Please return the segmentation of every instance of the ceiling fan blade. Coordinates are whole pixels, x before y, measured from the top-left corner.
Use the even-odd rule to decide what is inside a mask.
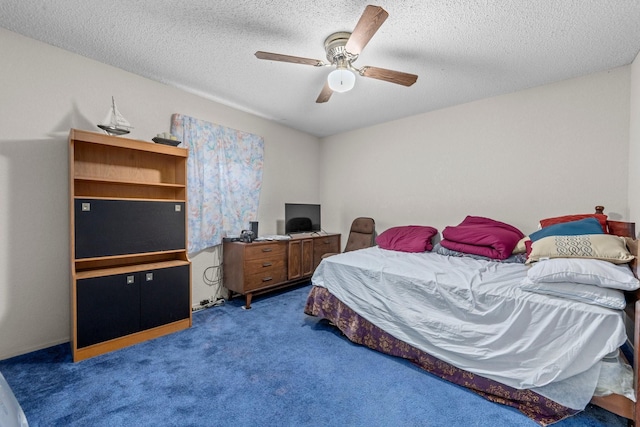
[[[327,102],[330,98],[333,92],[329,86],[327,82],[325,82],[325,84],[323,88],[316,101],[316,103],[323,103]]]
[[[418,75],[412,74],[381,68],[376,67],[364,66],[360,74],[365,77],[368,77],[406,86],[411,86],[417,81]]]
[[[345,46],[345,50],[350,53],[355,55],[359,55],[369,41],[388,17],[388,13],[381,7],[377,6],[368,5],[365,9],[349,39]]]
[[[280,54],[260,51],[256,51],[255,55],[258,59],[262,59],[269,60],[285,62],[301,64],[316,66],[324,66],[325,64],[320,60],[301,57]]]

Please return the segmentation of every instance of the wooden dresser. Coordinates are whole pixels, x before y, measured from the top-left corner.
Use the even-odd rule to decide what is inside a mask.
[[[309,279],[320,262],[323,254],[340,252],[340,234],[326,234],[305,233],[294,236],[289,240],[262,241],[249,243],[239,242],[225,242],[223,246],[223,285],[233,293],[244,295],[246,299],[245,309],[251,308],[251,300],[253,295],[301,283]]]

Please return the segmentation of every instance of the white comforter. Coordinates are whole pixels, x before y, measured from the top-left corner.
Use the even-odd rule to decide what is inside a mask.
[[[599,370],[595,369],[602,358],[622,345],[626,338],[622,312],[587,304],[527,292],[520,289],[520,283],[526,275],[527,266],[520,264],[509,264],[446,256],[433,253],[402,253],[375,247],[329,257],[322,262],[313,275],[312,285],[324,287],[364,318],[397,338],[455,366],[516,388],[537,388],[564,380],[589,371],[595,387]],[[590,398],[593,388],[581,400]]]

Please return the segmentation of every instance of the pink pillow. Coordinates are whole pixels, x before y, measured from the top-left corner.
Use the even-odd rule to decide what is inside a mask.
[[[505,260],[509,257],[520,239],[524,236],[522,232],[515,227],[511,225],[485,217],[473,216],[467,216],[458,226],[447,226],[443,231],[441,245],[448,249],[479,255],[495,259]]]
[[[420,252],[431,251],[433,247],[431,241],[432,237],[436,235],[437,229],[427,226],[410,225],[406,226],[393,227],[383,232],[376,238],[376,242],[380,248],[390,250],[406,252]]]

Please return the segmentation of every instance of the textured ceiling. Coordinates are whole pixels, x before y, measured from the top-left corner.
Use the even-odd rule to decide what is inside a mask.
[[[382,6],[390,15],[356,61],[355,66],[371,65],[419,75],[415,85],[406,87],[359,76],[352,91],[342,94],[334,93],[327,104],[314,103],[331,69],[257,59],[253,54],[258,50],[326,60],[323,42],[332,32],[353,30],[366,5],[366,1],[306,0],[245,1],[241,0],[55,0],[1,0],[0,5],[0,26],[24,35],[134,73],[258,115],[317,136],[325,136],[488,97],[614,68],[631,63],[640,49],[640,2],[636,0],[438,0],[382,1],[373,4]]]

